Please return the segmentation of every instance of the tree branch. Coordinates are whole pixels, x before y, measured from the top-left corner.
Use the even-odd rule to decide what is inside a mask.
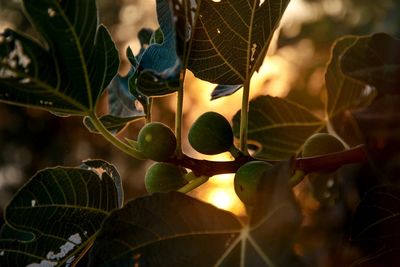
[[[368,162],[368,155],[364,145],[360,145],[348,150],[324,155],[304,158],[297,158],[295,161],[295,165],[296,169],[304,171],[306,173],[322,171],[333,171],[346,164],[357,163],[364,163]],[[192,170],[196,176],[210,176],[228,173],[234,173],[243,165],[248,162],[252,161],[261,160],[250,156],[241,155],[233,161],[213,161],[196,159],[183,154],[182,158],[173,158],[167,161],[169,162]],[[281,162],[280,159],[276,161],[266,161],[273,164]]]

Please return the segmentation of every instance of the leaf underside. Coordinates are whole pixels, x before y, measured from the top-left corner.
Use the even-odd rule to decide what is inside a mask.
[[[358,37],[353,44],[343,55],[341,61],[341,68],[344,74],[351,78],[374,87],[383,93],[396,94],[400,94],[400,40],[392,37],[390,35],[383,33],[379,33],[369,36]]]
[[[262,96],[255,99],[250,102],[249,114],[248,135],[249,143],[254,144],[258,147],[255,156],[259,158],[274,160],[278,160],[287,159],[299,152],[303,144],[308,137],[314,133],[324,128],[325,122],[311,113],[305,108],[299,105],[277,97],[266,96]],[[235,136],[239,136],[240,122],[240,111],[233,117],[233,127]]]
[[[363,84],[345,76],[342,72],[340,66],[341,60],[343,53],[357,41],[357,37],[353,36],[348,36],[338,40],[334,45],[331,53],[331,57],[325,75],[325,80],[327,91],[327,98],[326,113],[328,118],[332,118],[344,111],[350,109],[363,105],[367,105],[371,99],[375,97],[374,91]]]
[[[400,192],[399,188],[391,186],[380,186],[373,189],[366,194],[357,208],[353,218],[351,234],[351,239],[353,243],[358,245],[363,249],[365,256],[355,262],[352,266],[398,266],[398,252],[400,249],[400,235],[398,229],[400,221]]]
[[[132,266],[136,264],[147,266],[212,266],[223,253],[225,246],[229,247],[231,243],[239,234],[241,225],[233,215],[180,193],[170,193],[166,194],[154,194],[148,197],[140,198],[130,202],[120,210],[113,212],[105,222],[103,228],[95,242],[90,257],[90,266]]]
[[[76,0],[63,1],[51,0],[39,1],[23,0],[24,11],[41,37],[41,43],[8,29],[0,35],[0,101],[8,103],[45,109],[58,115],[84,115],[93,110],[100,95],[117,72],[119,65],[118,53],[109,33],[103,25],[98,25],[98,21],[95,0],[80,1]]]
[[[95,242],[90,255],[90,266],[229,266],[269,266],[304,266],[293,251],[293,239],[301,224],[301,214],[287,181],[290,176],[291,170],[288,163],[275,167],[263,177],[267,184],[261,185],[257,207],[251,217],[250,225],[243,225],[236,219],[234,215],[181,193],[172,192],[165,194],[158,193],[131,201],[123,208],[113,212],[105,222]]]
[[[243,84],[245,81],[249,80],[252,75],[261,65],[268,48],[270,41],[283,13],[288,5],[289,0],[269,0],[261,2],[260,0],[225,0],[219,1],[205,0],[197,1],[197,13],[192,41],[191,53],[189,56],[189,63],[188,68],[199,78],[211,82],[220,84],[231,85]]]
[[[0,266],[7,266],[42,266],[62,266],[73,263],[81,251],[90,244],[103,221],[113,209],[120,207],[122,202],[121,184],[118,174],[112,170],[112,166],[102,161],[88,161],[83,168],[73,168],[59,167],[46,169],[37,173],[14,197],[10,204],[5,209],[5,224],[0,233]]]

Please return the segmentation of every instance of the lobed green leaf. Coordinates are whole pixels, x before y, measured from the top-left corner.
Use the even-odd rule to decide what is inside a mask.
[[[365,36],[357,38],[353,44],[342,56],[340,66],[344,74],[349,77],[361,82],[372,86],[383,93],[399,94],[400,90],[400,40],[384,33],[378,33],[370,36]]]
[[[188,68],[199,78],[210,82],[227,85],[235,85],[242,84],[251,77],[254,71],[258,70],[262,63],[266,53],[273,34],[290,0],[271,0],[267,1],[253,0],[225,0],[221,1],[205,0],[197,1],[196,14],[196,18],[189,59],[189,63]]]
[[[321,129],[325,126],[325,122],[311,113],[305,108],[299,105],[277,97],[266,96],[262,96],[250,101],[248,132],[249,143],[256,145],[258,149],[255,155],[257,157],[271,160],[276,159],[287,159],[299,152],[303,144],[308,137]],[[240,111],[233,117],[233,129],[236,137],[239,135],[240,125]]]
[[[63,1],[51,0],[38,1],[24,0],[23,4],[25,13],[39,33],[42,42],[35,41],[11,30],[7,30],[0,35],[0,101],[18,105],[28,106],[45,109],[58,115],[83,115],[93,111],[100,95],[117,72],[119,65],[118,53],[109,33],[103,25],[98,25],[98,20],[95,0],[80,1],[76,0]]]
[[[112,210],[121,206],[123,201],[121,182],[119,176],[114,167],[103,161],[86,161],[81,168],[75,168],[59,167],[46,169],[37,173],[19,190],[5,210],[5,224],[0,233],[0,266],[60,266],[73,264],[79,258],[79,254],[89,246],[102,223]]]
[[[266,182],[261,185],[257,206],[248,225],[243,225],[231,214],[183,194],[173,192],[165,194],[156,194],[131,201],[124,208],[114,211],[106,221],[94,244],[90,257],[90,266],[227,266],[231,267],[248,266],[304,266],[299,258],[293,251],[293,239],[301,223],[301,214],[288,183],[291,171],[290,164],[286,163],[275,167],[263,177]]]

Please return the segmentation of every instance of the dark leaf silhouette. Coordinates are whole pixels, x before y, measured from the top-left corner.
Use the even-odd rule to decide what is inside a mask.
[[[108,32],[103,25],[98,25],[97,12],[94,0],[80,1],[63,1],[51,0],[38,2],[30,0],[23,1],[25,13],[40,34],[41,40],[45,43],[45,47],[26,36],[22,35],[11,30],[7,30],[0,35],[0,100],[8,103],[46,109],[58,115],[85,115],[94,110],[98,98],[117,72],[119,65],[118,53]]]

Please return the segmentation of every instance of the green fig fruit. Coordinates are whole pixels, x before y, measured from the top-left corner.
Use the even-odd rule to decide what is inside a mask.
[[[138,137],[138,148],[146,157],[151,159],[155,161],[164,161],[171,157],[174,153],[176,149],[177,143],[176,138],[173,132],[169,127],[162,123],[158,122],[153,122],[145,125],[140,131]]]
[[[307,176],[312,195],[315,199],[319,201],[322,205],[333,205],[340,197],[340,188],[337,181],[337,175],[332,171],[320,171],[318,172],[309,173]],[[342,142],[334,136],[327,133],[317,133],[308,138],[304,144],[303,148],[302,157],[308,157],[317,156],[326,154],[333,153],[345,150],[345,148]]]
[[[188,138],[191,145],[195,150],[203,154],[209,155],[213,155],[228,151],[233,144],[233,134],[231,126],[225,117],[218,113],[214,112],[206,112],[199,117],[193,124],[189,132]]]
[[[342,142],[334,136],[327,133],[318,133],[309,137],[305,142],[303,148],[302,156],[305,157],[309,157],[327,154],[341,151],[345,149],[345,148]]]
[[[176,190],[188,183],[184,178],[187,172],[185,168],[180,167],[173,164],[160,162],[155,162],[147,171],[145,177],[145,185],[146,189],[149,193],[162,192],[167,192]]]
[[[239,168],[235,175],[234,180],[234,188],[236,193],[243,203],[249,206],[253,206],[256,202],[257,196],[258,186],[263,175],[265,171],[266,171],[272,167],[272,165],[266,162],[262,161],[252,161],[245,164]]]

